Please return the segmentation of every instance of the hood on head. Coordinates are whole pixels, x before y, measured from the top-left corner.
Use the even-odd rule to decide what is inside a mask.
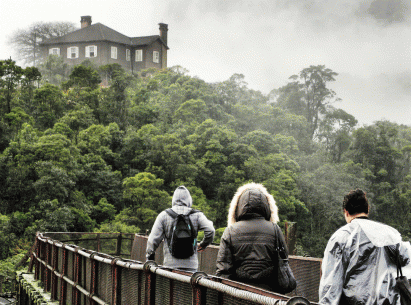
[[[255,183],[250,183],[239,187],[230,204],[228,216],[228,226],[229,226],[240,220],[252,218],[261,216],[275,223],[279,222],[278,213],[278,209],[273,197],[266,189],[263,185]]]
[[[172,206],[182,206],[191,207],[192,205],[192,198],[189,191],[188,190],[185,186],[179,186],[174,192],[172,200]]]

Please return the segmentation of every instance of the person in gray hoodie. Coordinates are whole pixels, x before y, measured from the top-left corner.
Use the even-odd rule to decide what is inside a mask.
[[[146,251],[146,256],[147,260],[153,260],[155,252],[159,245],[164,240],[163,250],[164,254],[164,258],[163,265],[169,267],[192,272],[196,272],[198,268],[198,260],[197,251],[203,251],[206,247],[212,243],[215,232],[212,221],[208,220],[204,214],[199,211],[189,215],[192,225],[196,232],[204,231],[204,237],[195,250],[193,255],[185,259],[181,259],[173,257],[169,249],[169,245],[171,237],[170,235],[174,221],[174,220],[166,211],[162,211],[157,217],[148,239]],[[184,186],[179,186],[174,192],[172,200],[172,210],[178,214],[188,215],[188,214],[192,209],[192,198],[188,189]]]

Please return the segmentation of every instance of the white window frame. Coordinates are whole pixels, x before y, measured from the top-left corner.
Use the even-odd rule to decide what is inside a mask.
[[[130,49],[126,49],[126,61],[130,61],[131,59],[131,54]]]
[[[111,58],[113,59],[117,59],[117,47],[113,46],[111,46]]]
[[[155,63],[159,63],[160,61],[160,56],[158,55],[160,55],[158,51],[153,51],[153,62]]]
[[[97,57],[97,46],[95,45],[89,45],[91,46],[86,46],[85,49],[85,57],[89,58],[93,57]],[[93,56],[91,56],[91,51],[93,48]]]
[[[141,49],[137,49],[139,50],[135,50],[135,61],[138,62],[144,61],[143,60],[143,50]]]
[[[75,46],[73,47],[68,47],[67,50],[67,58],[72,59],[78,58],[79,56],[79,48]],[[72,57],[73,54],[75,54],[75,57]]]
[[[49,51],[49,55],[55,55],[60,56],[60,48],[50,48]]]

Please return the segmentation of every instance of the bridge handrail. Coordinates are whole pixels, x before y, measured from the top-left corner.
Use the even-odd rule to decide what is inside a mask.
[[[80,247],[74,244],[69,244],[50,238],[39,232],[36,237],[36,248],[31,254],[31,267],[35,264],[35,271],[34,276],[36,280],[41,280],[44,286],[44,290],[51,293],[51,300],[59,300],[61,304],[83,304],[86,298],[94,304],[108,305],[113,304],[127,304],[131,295],[138,294],[139,304],[155,304],[157,299],[163,304],[168,298],[171,305],[174,298],[189,298],[181,293],[189,294],[186,290],[191,290],[191,303],[197,305],[204,304],[206,299],[208,304],[217,304],[216,295],[218,295],[218,304],[222,299],[247,300],[249,304],[283,305],[287,304],[294,298],[270,292],[240,283],[227,280],[201,272],[191,273],[160,266],[155,261],[142,262],[114,256]],[[300,303],[293,304],[310,304],[306,299],[300,298]],[[122,237],[116,236],[112,239],[117,239]]]

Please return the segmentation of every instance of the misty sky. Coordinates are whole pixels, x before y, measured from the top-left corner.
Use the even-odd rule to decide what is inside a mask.
[[[168,59],[169,66],[179,65],[187,69],[190,75],[198,77],[208,82],[224,81],[237,72],[243,74],[249,88],[259,90],[265,94],[286,84],[290,76],[311,65],[324,65],[339,74],[330,86],[342,100],[334,105],[354,115],[362,125],[384,119],[401,124],[411,125],[411,0],[272,0],[262,1],[220,0],[141,0],[137,1],[77,0],[68,1],[44,0],[0,0],[0,59],[15,58],[13,51],[7,44],[8,39],[15,30],[26,28],[37,21],[70,21],[80,27],[80,16],[91,15],[94,24],[99,22],[130,37],[158,34],[158,22],[169,24],[168,41],[169,48]]]

